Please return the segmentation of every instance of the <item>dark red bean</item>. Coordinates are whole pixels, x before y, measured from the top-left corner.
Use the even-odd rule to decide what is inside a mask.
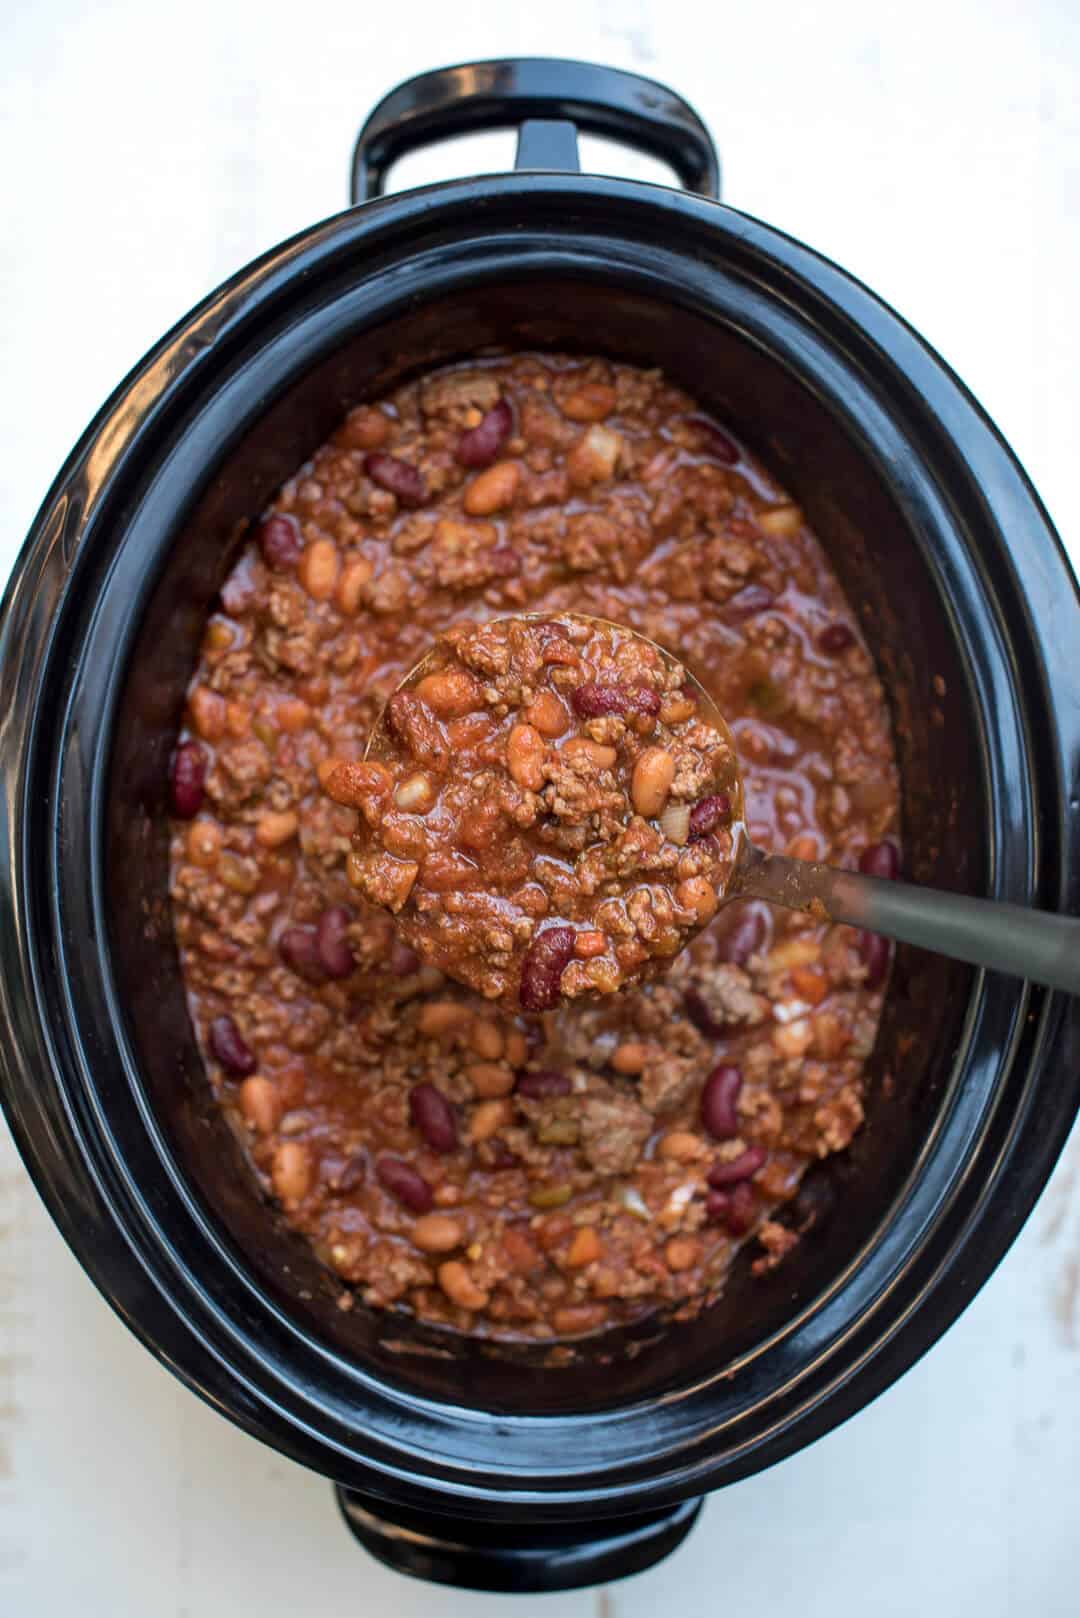
[[[381,1156],[376,1163],[376,1176],[383,1187],[413,1211],[419,1214],[429,1212],[433,1205],[433,1194],[431,1188],[417,1170],[399,1158],[391,1156]]]
[[[519,1161],[517,1157],[499,1137],[495,1136],[486,1144],[490,1153],[491,1167],[497,1170],[503,1170],[516,1167]]]
[[[519,1073],[515,1087],[516,1093],[531,1099],[545,1099],[564,1096],[571,1093],[572,1083],[569,1077],[559,1072],[543,1070],[545,1071],[528,1071]]]
[[[881,986],[887,974],[891,953],[889,941],[881,935],[867,931],[860,931],[857,938],[857,946],[860,957],[866,969],[865,987],[872,990]]]
[[[727,601],[724,608],[725,616],[730,619],[739,620],[747,618],[768,609],[775,602],[775,594],[762,585],[750,584],[735,592]]]
[[[706,1177],[709,1185],[715,1189],[722,1189],[750,1179],[765,1164],[767,1157],[767,1151],[761,1146],[754,1145],[747,1148],[734,1159],[716,1164],[710,1169]]]
[[[337,979],[349,976],[354,969],[355,963],[352,951],[348,941],[347,932],[352,919],[349,911],[341,906],[333,906],[324,911],[318,921],[315,935],[317,955],[323,970],[330,978]]]
[[[410,976],[418,970],[420,965],[420,959],[416,952],[399,939],[395,937],[391,946],[390,957],[390,969],[393,974],[400,977]]]
[[[312,983],[320,983],[324,981],[326,973],[319,954],[315,930],[309,927],[294,926],[284,930],[278,939],[278,951],[284,963],[299,976]]]
[[[651,688],[643,686],[633,687],[617,683],[588,682],[571,691],[571,702],[578,716],[584,719],[635,713],[651,716],[658,715],[662,704],[659,694]]]
[[[430,1147],[440,1153],[448,1153],[456,1148],[458,1140],[456,1117],[448,1100],[433,1084],[427,1082],[412,1087],[409,1097],[410,1112],[414,1124]]]
[[[295,567],[303,551],[303,542],[296,519],[286,514],[276,514],[266,519],[259,525],[256,537],[264,559],[271,568],[282,570]]]
[[[699,435],[707,452],[717,459],[729,464],[735,464],[739,458],[739,451],[733,440],[712,422],[703,417],[691,417],[689,423]]]
[[[385,453],[378,452],[369,454],[364,459],[364,469],[369,478],[382,488],[394,494],[403,506],[418,507],[427,500],[427,489],[425,481],[418,469],[406,461]]]
[[[207,771],[207,755],[198,742],[186,741],[178,746],[172,758],[170,769],[170,794],[172,810],[177,818],[188,820],[194,818],[202,806],[205,795],[205,779]]]
[[[742,1077],[738,1068],[731,1065],[720,1065],[713,1070],[706,1080],[702,1091],[700,1109],[702,1122],[706,1130],[715,1138],[720,1140],[731,1139],[738,1134],[737,1102],[742,1086]]]
[[[527,1011],[540,1011],[552,1009],[559,1002],[562,973],[573,957],[575,934],[573,928],[565,926],[552,926],[538,933],[527,948],[522,963],[519,992],[520,1005]]]
[[[683,998],[684,1008],[691,1022],[708,1038],[716,1039],[722,1036],[725,1031],[725,1025],[714,1017],[700,991],[691,987],[686,990]]]
[[[747,1180],[735,1185],[730,1191],[712,1191],[707,1195],[705,1205],[707,1218],[711,1221],[725,1224],[731,1236],[745,1235],[753,1225],[755,1211],[755,1202],[753,1192]]]
[[[722,823],[730,818],[732,806],[730,796],[725,793],[717,793],[699,800],[690,811],[687,841],[691,843],[699,841],[712,832]]]
[[[855,634],[846,624],[837,622],[826,627],[818,634],[817,643],[820,650],[827,655],[836,655],[848,649],[855,644]]]
[[[208,1039],[211,1054],[226,1072],[235,1077],[245,1077],[255,1072],[256,1057],[242,1037],[233,1019],[226,1014],[213,1020],[209,1026]]]
[[[767,924],[761,911],[755,907],[748,907],[736,914],[730,928],[718,938],[718,954],[721,961],[742,966],[751,956],[761,950],[765,942],[767,931]]]
[[[859,869],[865,874],[894,881],[898,875],[900,863],[898,847],[893,843],[887,840],[868,846],[859,857]]]
[[[496,460],[513,427],[513,416],[510,404],[505,398],[500,398],[497,404],[488,411],[477,426],[462,433],[457,446],[456,457],[460,464],[472,468],[486,467]]]

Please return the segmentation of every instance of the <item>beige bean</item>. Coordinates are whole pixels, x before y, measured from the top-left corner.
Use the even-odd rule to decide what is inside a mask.
[[[558,401],[563,414],[573,421],[584,423],[601,421],[614,409],[616,401],[615,389],[607,384],[591,381],[582,381],[560,395]]]
[[[515,1068],[522,1066],[527,1059],[528,1051],[527,1041],[522,1033],[516,1029],[512,1029],[506,1035],[506,1046],[505,1053],[507,1061]]]
[[[504,1097],[510,1093],[514,1085],[514,1072],[507,1064],[495,1062],[483,1062],[468,1065],[464,1070],[465,1075],[471,1084],[476,1095],[485,1099]]]
[[[463,1003],[450,1000],[433,1000],[425,1003],[420,1009],[417,1026],[421,1034],[431,1037],[439,1037],[463,1029],[471,1018],[471,1013]]]
[[[193,726],[201,738],[215,742],[226,733],[226,702],[222,696],[208,687],[200,684],[192,688],[188,700]]]
[[[788,504],[775,507],[758,514],[757,523],[760,529],[770,536],[784,538],[793,537],[799,530],[802,524],[802,512],[797,506]]]
[[[606,1312],[603,1305],[582,1303],[562,1306],[553,1311],[552,1323],[557,1334],[566,1337],[577,1336],[600,1327],[606,1319]]]
[[[393,795],[395,804],[401,811],[426,815],[436,802],[437,795],[435,787],[429,776],[421,771],[409,776],[396,787]]]
[[[463,1226],[456,1220],[442,1213],[430,1213],[417,1219],[412,1228],[411,1236],[414,1243],[422,1251],[430,1253],[446,1253],[461,1245],[464,1237]]]
[[[677,1162],[690,1162],[701,1158],[706,1153],[707,1148],[702,1140],[690,1131],[682,1130],[672,1130],[662,1137],[656,1148],[657,1156],[662,1159]]]
[[[246,736],[251,728],[251,711],[247,705],[236,701],[227,701],[226,706],[226,728],[231,737],[242,738]]]
[[[299,825],[299,818],[297,812],[291,811],[269,811],[260,816],[255,829],[255,839],[259,846],[266,848],[275,848],[290,840],[297,832]]]
[[[699,1261],[700,1249],[696,1239],[685,1237],[674,1237],[667,1242],[664,1252],[665,1260],[670,1270],[678,1272],[692,1268]]]
[[[520,723],[513,726],[508,737],[506,749],[507,765],[511,777],[516,784],[526,790],[538,792],[544,784],[543,765],[546,748],[540,733],[530,725]]]
[[[520,480],[520,467],[516,462],[504,461],[496,463],[475,477],[465,490],[462,507],[469,516],[487,516],[504,509],[512,503]]]
[[[627,1041],[620,1044],[613,1053],[611,1059],[611,1066],[619,1073],[629,1075],[641,1073],[647,1064],[650,1052],[648,1044],[638,1041]]]
[[[669,696],[662,704],[659,717],[663,723],[670,725],[683,723],[691,718],[696,710],[696,702],[691,698],[680,694]]]
[[[504,1053],[505,1043],[503,1034],[497,1023],[485,1018],[476,1018],[471,1025],[468,1038],[472,1049],[487,1062],[498,1062]]]
[[[566,757],[586,757],[599,769],[608,769],[614,766],[618,756],[615,748],[605,744],[600,744],[587,737],[575,736],[568,739],[560,750]]]
[[[459,1260],[448,1260],[439,1266],[437,1274],[440,1287],[453,1304],[465,1310],[476,1311],[485,1308],[489,1300],[489,1293],[477,1284],[467,1266]]]
[[[220,828],[215,821],[199,819],[192,822],[188,830],[186,841],[187,854],[194,864],[206,868],[215,865],[221,849],[222,835]]]
[[[511,1104],[505,1099],[492,1099],[482,1101],[475,1106],[469,1125],[469,1138],[473,1145],[494,1137],[498,1130],[511,1122],[513,1115]]]
[[[239,1104],[246,1122],[259,1133],[268,1134],[276,1127],[281,1115],[281,1104],[277,1089],[273,1082],[264,1076],[256,1074],[245,1079],[239,1088]]]
[[[357,611],[364,591],[374,573],[374,564],[367,557],[359,557],[346,563],[338,580],[336,594],[337,603],[341,611],[351,616]]]
[[[447,669],[424,676],[417,684],[415,690],[416,695],[441,718],[460,718],[483,707],[483,691],[478,681],[464,669]]]
[[[584,487],[594,483],[611,479],[614,475],[622,444],[619,434],[607,427],[595,424],[588,427],[581,439],[567,455],[566,466],[571,484],[576,487]]]
[[[635,811],[644,818],[654,818],[660,814],[667,800],[675,774],[675,759],[666,749],[659,747],[649,747],[644,750],[634,767],[631,783],[631,798]]]
[[[553,691],[541,690],[525,710],[523,718],[546,738],[553,740],[565,732],[569,719],[566,709]]]
[[[281,729],[288,734],[297,734],[307,727],[311,718],[311,710],[309,704],[298,698],[290,698],[278,704],[274,716]]]
[[[309,1150],[303,1143],[290,1140],[282,1143],[274,1153],[271,1169],[271,1177],[274,1193],[285,1206],[294,1206],[303,1200],[311,1186],[313,1174],[313,1166]]]
[[[297,570],[299,581],[309,596],[316,601],[328,601],[333,597],[338,581],[340,570],[340,557],[336,546],[331,539],[318,539],[310,543],[303,552]]]
[[[706,925],[716,913],[719,902],[718,897],[712,885],[706,878],[698,876],[689,878],[677,884],[675,891],[676,902],[682,908],[692,911],[700,925]]]

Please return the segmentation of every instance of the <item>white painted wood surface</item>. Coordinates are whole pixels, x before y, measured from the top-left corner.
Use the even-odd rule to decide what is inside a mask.
[[[132,0],[10,0],[0,13],[0,160],[5,208],[0,243],[0,558],[5,572],[57,467],[99,402],[152,341],[207,290],[263,249],[344,204],[348,152],[361,116],[389,86],[426,65],[506,53],[565,54],[630,66],[670,82],[699,106],[726,161],[726,199],[793,232],[867,279],[948,356],[1010,437],[1066,537],[1080,533],[1077,278],[1080,255],[1080,15],[1073,0],[856,0],[684,7],[653,0],[547,0],[539,8],[425,0],[391,11],[341,0],[296,7],[230,0],[148,5]],[[565,1618],[782,1614],[1071,1618],[1080,1610],[1077,1574],[1080,1232],[1076,1137],[1047,1194],[1001,1270],[935,1351],[860,1417],[798,1457],[713,1499],[689,1544],[658,1570],[605,1591],[536,1599],[535,1609]],[[4,1136],[0,1141],[0,1616],[7,1618],[343,1617],[361,1612],[460,1618],[509,1613],[511,1600],[429,1588],[386,1573],[349,1542],[325,1484],[235,1431],[161,1370],[106,1308],[60,1241]],[[492,136],[480,146],[409,163],[410,181],[506,162],[507,144]]]

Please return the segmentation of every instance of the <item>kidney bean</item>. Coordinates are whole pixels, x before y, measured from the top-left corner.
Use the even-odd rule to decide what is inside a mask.
[[[246,1077],[254,1072],[257,1064],[255,1056],[242,1037],[232,1017],[224,1014],[210,1022],[208,1033],[208,1042],[211,1054],[227,1073],[236,1077]]]
[[[205,793],[205,779],[207,771],[207,755],[198,742],[188,741],[179,745],[172,758],[170,770],[170,792],[172,811],[177,818],[185,820],[193,819],[203,804]]]
[[[848,649],[855,644],[855,635],[848,625],[838,622],[825,627],[817,636],[817,645],[822,652],[828,655],[836,655]]]
[[[526,950],[522,962],[519,992],[520,1005],[527,1011],[547,1011],[558,1004],[562,973],[574,955],[575,936],[573,927],[554,926],[545,929],[535,936]]]
[[[259,525],[256,536],[263,558],[270,567],[277,570],[285,570],[297,565],[303,550],[303,543],[296,518],[280,513],[267,518]]]
[[[333,906],[324,911],[319,919],[315,934],[317,957],[326,975],[334,979],[347,977],[352,973],[355,963],[347,936],[347,930],[351,921],[350,911],[341,906]]]
[[[750,957],[761,949],[765,941],[766,925],[763,915],[755,906],[742,910],[735,918],[734,923],[718,942],[718,954],[721,961],[742,966]]]
[[[653,717],[660,713],[661,699],[657,692],[646,686],[632,687],[616,683],[587,682],[571,691],[571,702],[579,718],[591,718],[636,713]]]
[[[320,956],[315,929],[295,925],[284,930],[278,940],[278,951],[285,964],[299,976],[312,983],[321,983],[327,975]]]
[[[365,455],[364,470],[368,477],[380,487],[395,495],[401,505],[417,508],[427,500],[426,482],[418,469],[402,459],[382,452]]]
[[[569,1077],[559,1072],[543,1070],[542,1071],[524,1072],[518,1075],[515,1087],[516,1093],[531,1099],[546,1099],[571,1094],[572,1084]]]
[[[747,1148],[734,1159],[716,1164],[710,1169],[706,1177],[709,1185],[715,1189],[725,1188],[749,1179],[761,1169],[767,1158],[767,1153],[763,1147],[754,1145]]]
[[[707,1131],[715,1138],[721,1140],[733,1138],[738,1132],[737,1102],[742,1086],[742,1077],[738,1068],[730,1065],[719,1065],[709,1074],[702,1091],[700,1109],[702,1122]]]
[[[881,935],[864,930],[859,933],[857,939],[857,949],[866,969],[865,988],[872,990],[881,986],[887,974],[891,954],[889,941]]]
[[[739,450],[732,439],[705,417],[691,417],[688,424],[695,429],[703,443],[703,447],[715,458],[727,464],[735,464],[739,458]]]
[[[413,1122],[430,1147],[440,1153],[447,1153],[455,1149],[458,1140],[456,1119],[448,1099],[432,1084],[426,1082],[412,1087],[409,1097],[410,1112]]]
[[[898,848],[893,842],[886,840],[868,846],[859,857],[859,869],[865,874],[893,881],[898,876],[900,863]]]
[[[433,1194],[431,1188],[417,1170],[399,1158],[391,1156],[381,1156],[376,1163],[376,1175],[381,1185],[401,1202],[418,1214],[428,1213],[433,1206]]]
[[[418,970],[420,965],[420,959],[416,952],[399,939],[395,937],[391,946],[390,955],[390,969],[393,974],[400,977],[410,976]]]
[[[730,796],[724,792],[707,796],[695,803],[690,812],[687,840],[690,844],[699,841],[709,834],[730,817],[732,806]]]
[[[513,426],[513,414],[508,400],[502,398],[488,411],[477,426],[462,433],[456,449],[456,457],[460,464],[472,468],[487,467],[497,459],[504,444],[511,434]]]
[[[752,1226],[755,1212],[755,1203],[753,1193],[748,1181],[742,1181],[734,1186],[731,1191],[712,1191],[707,1195],[705,1205],[707,1218],[713,1222],[725,1224],[730,1234],[736,1236],[746,1234]]]
[[[775,596],[772,591],[761,585],[750,584],[735,592],[727,601],[724,608],[725,617],[735,620],[744,619],[766,610],[774,604]]]

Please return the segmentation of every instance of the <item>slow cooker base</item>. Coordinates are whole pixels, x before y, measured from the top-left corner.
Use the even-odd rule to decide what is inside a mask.
[[[702,1496],[647,1514],[565,1524],[497,1523],[391,1506],[377,1497],[338,1485],[335,1492],[343,1515],[352,1533],[373,1556],[396,1571],[437,1583],[490,1592],[521,1594],[561,1591],[611,1582],[654,1566],[682,1544],[697,1520],[704,1502]]]

